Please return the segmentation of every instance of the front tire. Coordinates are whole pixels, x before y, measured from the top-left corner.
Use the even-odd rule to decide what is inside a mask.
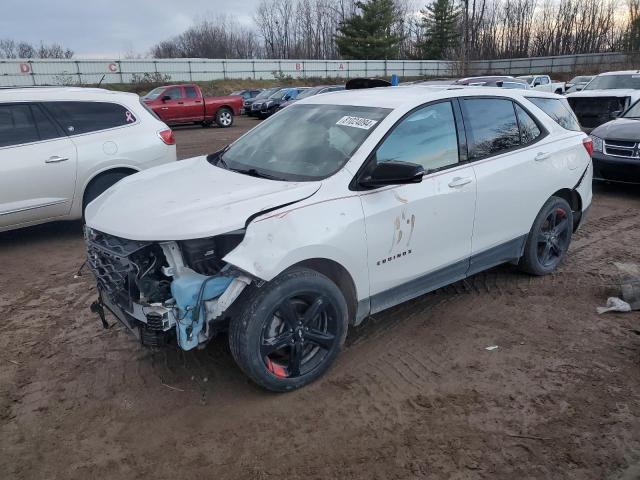
[[[269,390],[280,392],[290,391],[311,383],[323,375],[330,367],[342,348],[346,337],[348,320],[348,309],[344,296],[336,284],[323,275],[310,269],[297,268],[286,272],[260,288],[252,288],[244,299],[242,311],[231,321],[229,335],[230,348],[234,358],[244,373],[259,385]]]
[[[543,206],[535,220],[527,239],[523,255],[518,266],[525,272],[539,276],[551,273],[558,267],[565,257],[570,244],[573,231],[573,214],[570,206],[567,201],[562,198],[553,196]]]
[[[233,113],[230,109],[226,108],[220,108],[216,114],[215,121],[218,126],[222,128],[228,128],[232,126],[234,121]]]

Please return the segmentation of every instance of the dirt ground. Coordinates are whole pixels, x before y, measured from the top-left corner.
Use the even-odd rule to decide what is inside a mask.
[[[309,478],[372,479],[640,479],[640,313],[596,315],[595,308],[615,292],[619,274],[614,262],[640,263],[640,187],[599,186],[588,223],[575,237],[567,261],[555,275],[531,278],[508,266],[500,267],[375,316],[349,334],[347,346],[334,367],[321,381],[289,395],[268,393],[252,385],[235,366],[223,336],[196,353],[144,349],[118,325],[104,331],[88,307],[97,294],[90,273],[73,278],[84,257],[79,223],[60,223],[0,234],[0,478],[21,479],[229,478],[234,479]],[[232,129],[177,128],[180,157],[213,151],[257,122],[241,118]]]

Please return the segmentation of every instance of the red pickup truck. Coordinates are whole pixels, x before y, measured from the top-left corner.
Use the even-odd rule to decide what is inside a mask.
[[[183,84],[158,87],[154,89],[142,98],[143,102],[157,114],[163,122],[169,125],[192,123],[198,123],[206,127],[211,126],[214,121],[219,127],[226,128],[233,124],[234,115],[240,115],[244,99],[240,96],[204,97],[199,86],[192,84]]]

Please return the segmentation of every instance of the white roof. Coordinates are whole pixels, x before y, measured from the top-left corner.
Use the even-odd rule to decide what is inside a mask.
[[[636,75],[640,74],[640,70],[627,70],[625,71],[617,71],[607,72],[599,74],[599,76],[620,75]],[[589,75],[584,75],[587,76]]]
[[[105,89],[95,88],[69,87],[30,87],[26,88],[0,88],[0,102],[23,101],[81,100],[104,100],[108,98],[113,100],[127,98],[138,97],[136,94],[123,92],[110,91]]]
[[[529,90],[507,89],[495,87],[472,87],[457,85],[430,86],[426,85],[411,85],[409,86],[385,87],[365,89],[348,90],[327,93],[303,99],[296,103],[301,104],[313,104],[346,105],[398,109],[396,108],[410,108],[430,101],[447,98],[465,96],[499,96],[507,98],[539,97],[558,98],[558,95],[539,91]]]

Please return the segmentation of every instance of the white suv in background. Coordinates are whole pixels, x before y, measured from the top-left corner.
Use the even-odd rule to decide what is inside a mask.
[[[273,116],[219,152],[165,166],[124,179],[86,208],[88,263],[96,275],[100,299],[91,307],[107,325],[103,311],[110,310],[148,346],[171,342],[186,350],[204,346],[218,332],[228,327],[231,351],[242,370],[260,385],[276,391],[295,389],[321,376],[331,364],[344,343],[348,324],[355,325],[368,316],[501,263],[513,262],[534,276],[551,273],[566,255],[574,231],[580,225],[591,202],[591,140],[582,132],[564,98],[541,92],[487,88],[389,87],[318,95],[301,100]]]
[[[119,180],[135,172],[176,160],[176,149],[172,131],[142,104],[137,95],[97,89],[79,88],[13,88],[0,90],[0,232],[55,220],[81,219],[86,205]]]

